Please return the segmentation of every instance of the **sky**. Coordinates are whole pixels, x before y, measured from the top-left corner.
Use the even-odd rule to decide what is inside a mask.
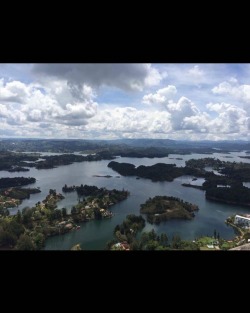
[[[132,63],[116,64],[90,64],[86,63],[80,64],[5,64],[0,64],[0,138],[44,138],[67,139],[110,139],[133,138],[148,138],[186,140],[250,140],[250,64],[214,64],[208,63],[188,64],[138,64]]]

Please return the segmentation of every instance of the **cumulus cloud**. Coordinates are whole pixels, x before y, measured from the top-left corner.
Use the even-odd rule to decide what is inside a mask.
[[[150,64],[35,64],[33,68],[33,73],[40,77],[42,80],[45,77],[49,77],[67,81],[68,84],[74,94],[75,98],[79,96],[79,89],[81,89],[82,85],[89,85],[95,88],[104,85],[119,88],[128,91],[142,91],[145,86],[151,86],[158,85],[162,79],[168,75],[165,71],[161,72]]]
[[[235,77],[235,73],[228,71],[221,80],[219,75],[222,71],[217,71],[217,75],[212,75],[208,67],[201,65],[163,66],[147,64],[33,64],[31,79],[20,80],[16,78],[12,80],[6,74],[4,79],[0,79],[0,122],[1,136],[43,137],[66,138],[140,138],[144,137],[157,138],[190,139],[221,139],[250,138],[250,85],[239,83]],[[130,91],[144,91],[144,95],[139,93],[134,93]],[[159,86],[156,91],[152,86]]]
[[[185,97],[181,97],[178,101],[177,103],[172,102],[167,105],[166,108],[169,112],[171,115],[172,126],[174,130],[189,129],[195,129],[197,130],[204,127],[204,120],[206,119],[206,115],[200,111],[198,107],[189,99]]]
[[[173,86],[168,86],[165,88],[159,89],[155,94],[148,94],[143,97],[143,103],[150,104],[161,104],[161,108],[164,108],[168,114],[168,120],[171,125],[171,132],[175,134],[183,134],[184,137],[188,134],[212,134],[217,138],[219,134],[223,136],[227,135],[230,136],[233,134],[248,134],[250,123],[250,119],[247,110],[236,105],[224,102],[216,103],[209,102],[205,107],[200,107],[188,98],[183,96],[176,102],[171,100],[176,92],[176,88]],[[237,84],[236,80],[233,78],[226,84]],[[194,70],[193,74],[199,75],[197,66]],[[246,90],[245,86],[241,90]],[[225,87],[223,84],[220,88]]]
[[[32,85],[28,86],[27,86],[23,83],[19,81],[14,81],[8,82],[5,84],[3,79],[0,79],[0,101],[8,101],[20,103],[23,103],[26,97],[30,95],[32,89]]]
[[[85,125],[88,119],[94,116],[97,110],[97,104],[94,100],[95,94],[92,88],[87,85],[82,85],[80,99],[78,102],[67,86],[66,82],[53,82],[44,88],[37,84],[26,84],[16,81],[4,83],[1,79],[0,90],[0,102],[0,118],[4,118],[5,122],[10,125],[29,123],[41,123],[62,124],[74,126]]]
[[[166,112],[139,110],[135,108],[131,107],[125,107],[123,108],[111,108],[100,111],[85,128],[86,130],[109,134],[112,134],[119,137],[121,135],[127,133],[134,133],[142,137],[150,136],[150,134],[156,133],[160,133],[164,134],[171,132],[170,114]]]
[[[249,118],[247,112],[243,109],[231,104],[225,103],[207,103],[207,108],[211,111],[217,112],[218,116],[212,120],[211,120],[209,124],[210,128],[210,132],[215,132],[228,134],[233,133],[243,133],[247,132],[248,128],[248,122]]]
[[[182,96],[176,103],[171,99],[176,95],[177,91],[176,87],[172,85],[167,86],[167,87],[160,89],[155,93],[148,94],[143,97],[142,102],[146,104],[161,104],[164,109],[168,112],[172,127],[173,131],[188,130],[194,130],[198,132],[205,131],[207,129],[205,125],[208,122],[209,116],[206,112],[201,112],[199,108],[188,98]]]
[[[241,86],[235,78],[231,78],[229,81],[225,81],[221,83],[213,88],[212,87],[212,91],[214,94],[223,95],[228,95],[235,99],[245,102],[249,103],[250,101],[250,85],[242,84]]]
[[[160,89],[155,93],[153,94],[151,93],[144,96],[142,102],[146,104],[162,104],[167,103],[167,101],[173,98],[177,92],[177,91],[176,87],[172,85],[168,85],[167,87]]]

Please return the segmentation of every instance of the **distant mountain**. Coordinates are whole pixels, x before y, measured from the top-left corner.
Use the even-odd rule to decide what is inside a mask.
[[[150,139],[144,138],[146,139],[121,139],[109,141],[107,141],[107,143],[120,144],[125,144],[129,146],[136,147],[164,147],[173,146],[176,142],[175,140],[165,139]]]
[[[0,151],[30,151],[67,153],[75,151],[91,151],[98,152],[103,150],[118,154],[114,154],[119,156],[121,152],[132,152],[134,154],[136,148],[140,154],[145,154],[145,151],[140,151],[143,149],[150,149],[155,148],[161,150],[160,153],[173,153],[177,154],[198,153],[205,153],[222,152],[224,153],[232,151],[246,151],[250,154],[250,142],[241,140],[221,141],[211,141],[207,140],[199,141],[175,140],[167,139],[151,139],[149,138],[133,139],[99,140],[73,139],[16,139],[10,139],[5,138],[0,140]],[[158,152],[152,150],[151,153]]]

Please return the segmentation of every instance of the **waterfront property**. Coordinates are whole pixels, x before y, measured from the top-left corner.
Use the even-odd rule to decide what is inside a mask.
[[[243,226],[249,228],[250,226],[250,218],[244,216],[238,215],[236,215],[234,221],[235,224],[238,225]]]

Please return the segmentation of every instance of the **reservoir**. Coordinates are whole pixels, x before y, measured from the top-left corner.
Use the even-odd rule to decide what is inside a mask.
[[[230,239],[234,237],[234,233],[233,229],[225,224],[225,219],[230,215],[237,213],[250,213],[250,208],[214,202],[205,199],[205,191],[192,188],[183,187],[181,183],[189,183],[198,185],[202,184],[203,180],[192,181],[193,176],[183,176],[176,179],[172,182],[153,182],[147,179],[132,177],[124,177],[115,172],[107,166],[110,160],[101,160],[103,161],[77,163],[52,169],[40,170],[31,168],[29,172],[15,173],[10,173],[5,171],[1,171],[1,177],[15,177],[19,176],[30,177],[34,177],[37,179],[36,183],[27,187],[40,187],[41,193],[32,195],[17,208],[9,209],[11,214],[15,214],[18,209],[22,209],[27,206],[31,207],[46,197],[50,189],[55,189],[64,195],[65,199],[58,203],[58,208],[66,207],[69,212],[74,204],[78,201],[76,193],[63,194],[61,189],[66,183],[68,186],[84,184],[111,189],[124,189],[130,191],[130,196],[125,200],[111,207],[114,216],[110,219],[89,221],[81,224],[80,229],[72,231],[64,235],[51,237],[46,240],[45,250],[68,250],[74,245],[79,243],[83,250],[100,250],[105,249],[106,242],[112,239],[114,227],[122,222],[128,214],[134,214],[139,215],[140,205],[146,201],[149,197],[160,195],[174,196],[195,204],[199,206],[199,210],[193,220],[174,220],[168,221],[159,225],[153,225],[146,223],[145,232],[153,228],[159,234],[165,231],[170,239],[175,234],[179,234],[182,239],[188,239],[192,240],[201,235],[213,235],[214,230],[220,233],[220,237]],[[210,154],[170,155],[164,158],[126,158],[119,157],[114,161],[131,163],[137,166],[142,165],[152,165],[158,163],[176,164],[176,166],[185,166],[185,161],[192,158],[198,159],[208,157],[214,157],[224,161],[250,163],[250,160],[239,158],[239,156],[246,156],[245,152],[232,152],[227,155],[218,153]],[[101,177],[93,177],[93,175],[111,175],[111,178]]]

